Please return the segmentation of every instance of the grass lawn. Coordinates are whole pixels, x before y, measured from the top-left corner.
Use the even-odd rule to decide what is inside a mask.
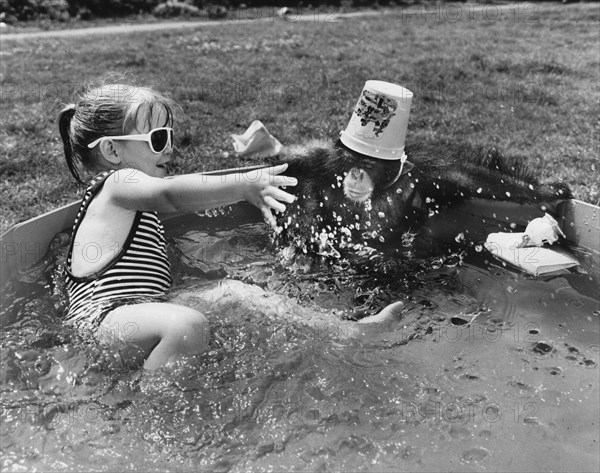
[[[400,83],[415,92],[406,143],[452,140],[500,147],[507,152],[521,154],[546,179],[566,180],[580,200],[600,204],[600,95],[599,6],[595,4],[519,4],[501,10],[492,5],[477,13],[468,5],[443,6],[433,14],[409,14],[410,9],[400,8],[378,17],[350,18],[334,23],[323,23],[324,17],[300,22],[268,21],[218,25],[194,30],[150,32],[122,35],[1,41],[1,71],[0,176],[2,191],[0,231],[5,232],[11,225],[77,199],[81,187],[73,183],[63,158],[56,117],[63,104],[72,101],[72,93],[107,71],[131,72],[140,84],[152,86],[172,96],[184,109],[176,124],[178,157],[174,172],[188,172],[248,165],[258,161],[235,158],[229,134],[243,132],[253,119],[260,119],[283,144],[294,144],[310,138],[334,138],[345,127],[365,80],[374,78]]]

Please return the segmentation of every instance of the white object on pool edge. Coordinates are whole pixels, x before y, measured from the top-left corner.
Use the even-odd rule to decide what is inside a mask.
[[[525,233],[491,233],[487,238],[485,244],[485,248],[498,258],[535,276],[562,271],[580,264],[576,259],[563,249],[557,248],[558,249],[533,246],[522,246],[522,242],[525,236]]]
[[[540,247],[545,243],[552,244],[558,240],[559,236],[565,237],[556,220],[550,215],[546,213],[543,217],[537,218],[528,223],[519,247],[535,246]]]

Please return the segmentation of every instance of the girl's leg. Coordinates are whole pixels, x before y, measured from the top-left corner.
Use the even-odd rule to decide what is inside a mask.
[[[121,306],[111,311],[101,323],[98,334],[100,341],[104,343],[122,345],[131,348],[141,349],[147,357],[144,365],[145,369],[155,369],[161,367],[183,355],[190,355],[202,353],[206,349],[209,339],[209,330],[207,321],[201,313],[191,308],[171,303],[141,303],[139,304]]]

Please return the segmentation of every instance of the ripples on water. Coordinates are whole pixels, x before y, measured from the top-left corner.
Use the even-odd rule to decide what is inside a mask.
[[[282,268],[261,225],[244,225],[236,230],[200,230],[184,227],[173,233],[180,249],[172,253],[176,278],[175,296],[205,311],[211,324],[211,342],[207,353],[184,360],[171,370],[145,373],[60,323],[64,300],[56,281],[55,257],[65,252],[65,237],[56,241],[52,255],[12,284],[2,311],[2,465],[8,471],[37,470],[160,471],[401,471],[530,469],[594,469],[597,464],[597,423],[599,302],[574,291],[563,277],[542,282],[495,267],[485,270],[482,256],[407,261],[396,255],[311,268],[300,259]],[[360,326],[351,320],[374,312],[396,299],[406,302],[402,315],[382,324]],[[232,288],[237,297],[211,304],[202,298],[225,276],[245,282]]]

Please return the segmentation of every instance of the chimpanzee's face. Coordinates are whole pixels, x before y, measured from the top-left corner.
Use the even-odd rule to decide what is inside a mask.
[[[370,198],[374,189],[374,185],[373,180],[365,169],[354,167],[353,166],[346,176],[343,182],[344,196],[355,203],[362,203]]]
[[[343,182],[343,188],[345,197],[355,203],[362,203],[371,198],[375,190],[382,192],[396,182],[400,176],[401,161],[390,161],[364,158],[358,165],[351,168],[347,173]],[[410,162],[406,161],[402,168],[401,173],[404,174],[414,167]]]

